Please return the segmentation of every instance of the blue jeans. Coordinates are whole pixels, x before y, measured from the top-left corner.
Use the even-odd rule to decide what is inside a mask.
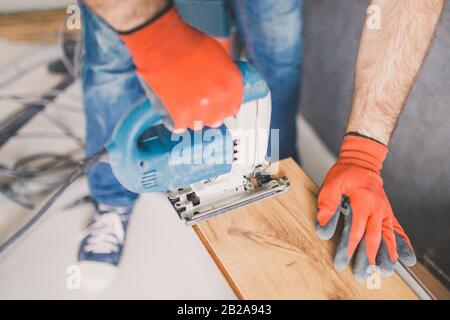
[[[280,158],[292,157],[298,161],[296,146],[296,128],[295,117],[298,105],[301,73],[300,67],[301,57],[301,12],[302,0],[231,0],[236,14],[238,27],[247,49],[249,59],[254,63],[266,79],[271,90],[272,98],[272,128],[280,129]],[[83,100],[87,124],[86,152],[88,156],[101,149],[112,133],[115,124],[124,111],[145,96],[136,73],[130,54],[118,35],[111,27],[82,4],[80,6],[82,11],[84,56],[82,73],[83,85]],[[132,208],[138,194],[127,191],[115,178],[108,164],[101,163],[93,167],[88,174],[89,189],[96,203]]]

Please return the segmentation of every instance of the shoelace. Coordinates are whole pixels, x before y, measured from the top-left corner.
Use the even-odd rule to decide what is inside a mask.
[[[116,213],[103,213],[95,216],[94,221],[85,232],[83,236],[88,236],[87,244],[84,248],[84,252],[101,253],[110,253],[119,251],[119,246],[123,244],[125,235],[120,214]]]

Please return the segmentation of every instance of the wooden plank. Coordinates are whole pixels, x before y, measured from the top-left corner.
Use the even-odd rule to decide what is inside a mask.
[[[31,42],[38,42],[51,43],[57,41],[59,31],[65,21],[67,14],[63,9],[36,11],[6,14],[0,14],[0,38],[5,38],[12,41]],[[64,32],[69,32],[66,27]]]
[[[288,159],[281,162],[279,171],[290,178],[291,184],[289,192],[218,217],[195,226],[195,230],[238,297],[242,299],[417,299],[416,295],[398,275],[382,280],[381,289],[368,289],[366,285],[357,282],[353,277],[350,268],[340,272],[333,268],[332,261],[336,241],[322,241],[315,235],[314,222],[318,188],[292,160]]]

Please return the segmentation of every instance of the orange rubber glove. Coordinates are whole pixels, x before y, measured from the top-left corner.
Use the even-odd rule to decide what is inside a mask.
[[[398,258],[407,265],[413,265],[416,260],[410,241],[394,216],[393,212],[383,187],[383,181],[380,175],[381,168],[388,151],[386,146],[370,138],[349,132],[344,138],[338,160],[328,173],[320,190],[318,201],[318,211],[316,223],[316,231],[321,239],[329,239],[334,235],[340,215],[344,215],[344,226],[334,259],[334,264],[337,269],[342,269],[349,265],[350,261],[355,254],[353,273],[358,280],[363,281],[367,280],[370,276],[374,266],[378,266],[383,276],[391,275]]]
[[[240,107],[243,95],[243,81],[240,71],[218,42],[190,26],[183,21],[176,9],[173,7],[152,21],[136,30],[126,33],[121,33],[121,37],[130,51],[138,73],[149,85],[160,99],[170,115],[175,129],[194,128],[194,121],[201,121],[203,126],[219,126],[226,117],[235,115]]]

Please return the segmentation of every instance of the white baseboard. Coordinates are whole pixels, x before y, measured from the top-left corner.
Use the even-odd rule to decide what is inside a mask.
[[[298,131],[297,144],[300,154],[302,162],[302,167],[305,171],[318,186],[320,186],[327,172],[336,160],[336,158],[328,149],[312,127],[303,117],[299,116],[297,120]]]

